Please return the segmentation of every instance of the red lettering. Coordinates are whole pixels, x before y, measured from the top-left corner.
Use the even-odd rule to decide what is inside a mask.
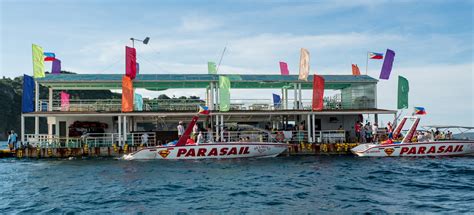
[[[453,152],[457,152],[458,149],[460,145],[458,145],[454,148]]]
[[[411,147],[407,154],[416,154],[416,147]]]
[[[194,148],[191,148],[191,150],[190,148],[185,156],[186,157],[192,156],[193,158],[195,156],[195,152]]]
[[[182,148],[178,149],[177,157],[179,157],[184,154],[185,154],[187,150],[185,148]]]
[[[239,154],[243,154],[245,147],[240,147],[238,155]]]
[[[243,154],[250,154],[249,149],[249,147],[245,147]]]
[[[225,155],[227,154],[228,148],[226,147],[220,149],[220,155],[219,153],[220,156]]]
[[[410,148],[406,147],[402,147],[400,154],[401,155],[409,151],[407,150]]]
[[[237,155],[237,148],[236,147],[232,147],[228,154],[226,155]]]
[[[437,153],[442,153],[444,151],[445,147],[446,146],[440,146],[438,149]]]
[[[426,147],[422,146],[420,147],[419,147],[417,155],[418,154],[425,154]]]
[[[434,146],[430,147],[430,148],[427,153],[428,154],[437,152],[436,151],[436,150],[435,146]]]
[[[217,153],[217,148],[212,148],[209,153],[208,156],[217,156],[218,152]]]
[[[453,152],[453,146],[451,145],[449,145],[446,150],[445,152]]]
[[[197,156],[207,156],[205,154],[207,150],[206,148],[199,148],[198,151]]]
[[[463,146],[465,145],[460,145],[459,150],[458,148],[457,152],[462,152],[463,150]]]

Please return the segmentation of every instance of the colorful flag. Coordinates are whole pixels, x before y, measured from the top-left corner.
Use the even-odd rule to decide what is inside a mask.
[[[230,90],[231,84],[229,78],[224,76],[220,76],[219,79],[219,95],[220,99],[219,106],[220,104],[219,110],[223,112],[229,111],[230,109]]]
[[[281,99],[280,95],[275,94],[271,94],[273,95],[273,101],[275,109],[276,109],[280,108],[281,104]]]
[[[424,107],[414,107],[414,114],[419,115],[425,115],[427,114]]]
[[[52,74],[60,74],[61,72],[61,61],[57,59],[55,59],[52,63]]]
[[[133,83],[131,78],[127,76],[123,76],[122,81],[122,112],[132,112],[134,107],[133,102],[134,102]]]
[[[62,91],[60,92],[61,104],[61,111],[69,111],[70,97],[71,96],[67,93]]]
[[[209,115],[210,112],[207,106],[205,106],[199,105],[199,112],[197,113],[205,115]]]
[[[399,76],[398,81],[398,100],[397,109],[407,109],[408,107],[408,99],[409,87],[409,83],[407,79],[401,76]]]
[[[43,53],[44,57],[44,61],[54,61],[55,59],[55,53],[49,52],[45,52]]]
[[[360,74],[360,71],[358,66],[356,65],[358,64],[352,64],[352,75],[357,76],[361,75]]]
[[[323,110],[323,99],[324,95],[325,81],[323,77],[318,75],[313,75],[313,87],[312,106],[312,110],[315,111],[319,111]]]
[[[33,66],[33,70],[34,78],[41,78],[45,77],[44,66],[44,62],[43,55],[44,55],[42,47],[38,46],[39,45],[32,44],[32,50]]]
[[[280,67],[281,75],[289,75],[289,71],[288,66],[286,62],[279,62]]]
[[[208,62],[208,74],[217,74],[216,63],[212,62]]]
[[[25,113],[34,112],[34,99],[35,93],[34,95],[35,83],[33,77],[26,75],[24,75],[23,80],[22,100],[22,113]]]
[[[309,51],[303,48],[301,48],[300,60],[299,77],[298,79],[301,80],[307,81],[307,80],[309,73],[310,66],[309,64],[310,56]]]
[[[134,96],[134,107],[136,111],[143,111],[143,100],[142,95],[135,93]]]
[[[136,62],[136,50],[137,49],[126,46],[126,60],[125,58],[126,64],[126,76],[130,77],[131,80],[135,79],[137,71]]]
[[[395,55],[395,52],[389,49],[387,49],[380,76],[379,78],[382,79],[388,80],[390,76]]]
[[[382,53],[368,52],[368,58],[371,59],[383,59],[383,55]]]

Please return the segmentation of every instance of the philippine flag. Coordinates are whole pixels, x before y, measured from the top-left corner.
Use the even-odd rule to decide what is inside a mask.
[[[383,59],[383,54],[381,53],[369,52],[368,55],[369,59]]]
[[[199,114],[208,115],[209,115],[210,112],[207,106],[205,106],[199,105]]]
[[[414,113],[417,115],[426,115],[426,112],[424,107],[414,107]]]

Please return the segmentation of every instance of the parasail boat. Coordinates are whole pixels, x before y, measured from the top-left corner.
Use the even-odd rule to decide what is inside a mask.
[[[288,145],[284,143],[248,142],[216,142],[201,144],[191,143],[190,145],[188,140],[194,126],[199,118],[200,114],[210,114],[206,107],[203,107],[199,113],[193,117],[187,128],[175,145],[168,145],[151,147],[147,147],[130,154],[124,155],[123,159],[128,160],[140,160],[163,159],[167,160],[182,159],[218,159],[241,158],[257,158],[276,157],[287,149]]]
[[[410,157],[415,156],[451,156],[470,155],[474,155],[474,141],[466,140],[451,140],[433,141],[429,140],[425,142],[412,142],[412,138],[413,138],[420,120],[420,118],[413,116],[405,116],[402,120],[393,133],[394,140],[399,136],[402,129],[408,118],[414,121],[407,134],[400,143],[392,142],[380,144],[375,144],[371,143],[367,144],[362,144],[351,149],[353,154],[363,157],[384,157],[391,156],[389,157],[408,156]]]

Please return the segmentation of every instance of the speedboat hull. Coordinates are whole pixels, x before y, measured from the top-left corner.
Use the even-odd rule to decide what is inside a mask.
[[[124,160],[145,160],[160,159],[164,160],[189,159],[218,159],[241,158],[250,158],[273,157],[277,156],[287,149],[287,144],[279,143],[243,143],[237,142],[235,143],[218,143],[194,145],[176,146],[160,146],[144,148],[136,152],[130,154],[124,155]]]
[[[412,143],[392,144],[385,145],[369,144],[362,144],[350,150],[355,154],[362,157],[407,157],[430,156],[449,156],[470,155],[474,155],[474,141],[436,141],[434,142],[424,142]]]

